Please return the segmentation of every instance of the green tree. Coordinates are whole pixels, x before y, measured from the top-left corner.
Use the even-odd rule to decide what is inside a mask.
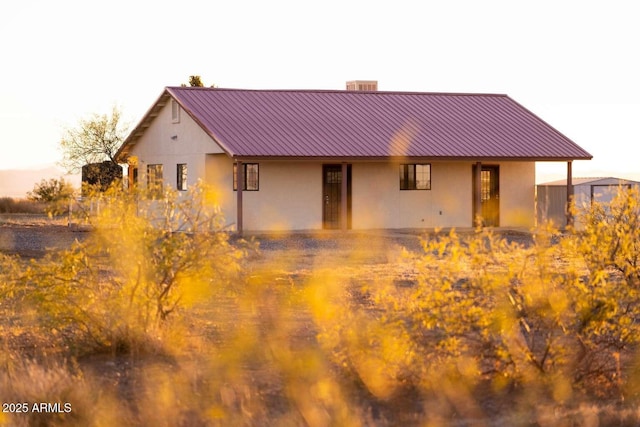
[[[63,160],[59,163],[70,173],[76,173],[86,164],[108,161],[117,164],[115,156],[126,136],[128,125],[123,123],[121,110],[114,106],[110,114],[94,114],[89,118],[80,120],[77,127],[65,129],[63,137],[60,142],[60,146],[63,152]]]
[[[189,78],[189,86],[192,87],[204,87],[204,85],[201,80],[201,77],[198,75],[191,75]]]
[[[205,86],[201,79],[201,75],[192,75],[190,76],[189,77],[189,82],[188,86],[191,87],[203,87]],[[218,87],[214,84],[213,84],[209,87],[213,88]],[[183,84],[180,85],[183,87],[187,87],[187,85],[183,83]]]

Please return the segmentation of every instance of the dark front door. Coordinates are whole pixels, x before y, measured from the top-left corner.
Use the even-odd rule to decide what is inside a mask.
[[[350,199],[351,181],[350,176],[351,168],[348,164],[347,177],[347,195],[343,198],[342,191],[342,165],[323,165],[323,229],[341,229],[341,213],[343,208],[347,208],[348,222],[348,228],[350,228],[351,217],[350,212]],[[344,202],[346,200],[346,207]]]
[[[473,165],[473,181],[474,195],[473,202],[474,221],[476,215],[481,217],[483,226],[499,226],[499,219],[500,215],[499,204],[499,166],[483,165],[480,166],[480,173],[478,174],[478,165]],[[476,182],[479,177],[480,183]],[[478,207],[478,202],[481,205]]]
[[[481,191],[481,214],[484,226],[499,226],[499,166],[482,166],[480,175],[481,179],[480,189]]]

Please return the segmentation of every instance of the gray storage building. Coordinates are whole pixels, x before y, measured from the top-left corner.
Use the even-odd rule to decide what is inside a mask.
[[[598,178],[573,178],[572,181],[574,189],[574,199],[577,207],[590,205],[592,201],[603,202],[610,202],[618,191],[620,187],[625,187],[630,188],[634,186],[640,190],[640,182],[612,177],[602,177]],[[539,224],[551,219],[556,226],[563,227],[567,224],[566,208],[567,198],[567,180],[558,180],[537,185],[536,206],[537,204],[537,220]]]

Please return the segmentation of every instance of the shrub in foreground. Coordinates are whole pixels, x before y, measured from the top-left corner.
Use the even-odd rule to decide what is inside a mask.
[[[102,208],[97,216],[91,218],[94,228],[89,238],[65,251],[48,255],[44,259],[33,261],[10,277],[1,289],[3,293],[22,303],[25,310],[31,310],[42,327],[60,332],[62,337],[73,337],[73,344],[80,347],[92,344],[98,348],[127,352],[148,347],[158,340],[171,317],[187,306],[217,293],[225,293],[239,273],[245,252],[230,243],[228,234],[222,230],[223,223],[211,191],[202,186],[194,186],[188,195],[181,198],[174,192],[167,192],[164,198],[144,207],[135,193],[125,193],[114,186],[109,192],[95,196],[103,198]]]
[[[607,236],[609,227],[625,228],[612,222],[608,226],[562,235],[553,229],[537,229],[532,246],[511,244],[487,229],[464,235],[455,232],[424,235],[421,252],[408,255],[402,260],[414,274],[415,282],[376,279],[359,282],[345,265],[306,273],[294,283],[284,263],[242,273],[245,251],[230,243],[210,193],[198,187],[187,201],[172,193],[146,204],[133,194],[119,194],[104,200],[89,242],[25,268],[9,257],[3,260],[0,272],[4,301],[18,300],[43,329],[82,345],[93,340],[98,348],[133,353],[181,336],[190,352],[187,357],[149,361],[117,385],[130,392],[116,401],[125,409],[118,425],[386,425],[466,425],[491,419],[497,424],[511,425],[632,424],[639,418],[633,406],[640,389],[637,347],[640,299],[635,281],[608,258],[601,263],[592,242],[594,232]],[[633,246],[598,237],[620,249],[620,259],[633,259]],[[193,329],[186,338],[173,322],[182,317]],[[109,408],[110,396],[98,399],[102,408]],[[78,378],[71,368],[62,378]],[[199,301],[210,301],[206,309],[196,306]],[[11,393],[27,393],[15,387]]]
[[[415,284],[408,286],[394,282],[369,284],[359,292],[370,302],[364,305],[339,289],[327,292],[325,282],[317,282],[313,296],[321,301],[314,304],[315,318],[321,330],[320,342],[346,376],[360,383],[376,400],[400,405],[409,396],[432,417],[447,419],[453,416],[471,419],[486,416],[487,409],[497,401],[507,405],[511,413],[530,414],[543,408],[558,407],[570,408],[599,399],[620,403],[636,399],[639,381],[634,360],[640,329],[640,294],[634,275],[637,250],[632,233],[637,230],[632,219],[626,213],[580,233],[563,235],[552,229],[536,230],[534,244],[528,247],[508,243],[487,229],[468,235],[438,233],[424,237],[422,253],[414,259],[417,275]],[[606,240],[605,257],[597,253],[603,247],[593,245],[594,239]],[[621,204],[625,213],[634,201]]]

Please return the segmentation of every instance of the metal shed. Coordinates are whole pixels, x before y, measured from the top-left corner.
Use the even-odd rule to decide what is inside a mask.
[[[600,177],[598,178],[573,178],[574,196],[575,203],[578,207],[590,205],[594,201],[605,203],[611,201],[618,191],[620,187],[625,187],[630,188],[635,187],[640,190],[640,182],[612,177]],[[567,201],[567,180],[558,180],[537,185],[536,201],[537,211],[537,220],[539,224],[551,219],[556,226],[564,227],[567,223],[566,207]]]

